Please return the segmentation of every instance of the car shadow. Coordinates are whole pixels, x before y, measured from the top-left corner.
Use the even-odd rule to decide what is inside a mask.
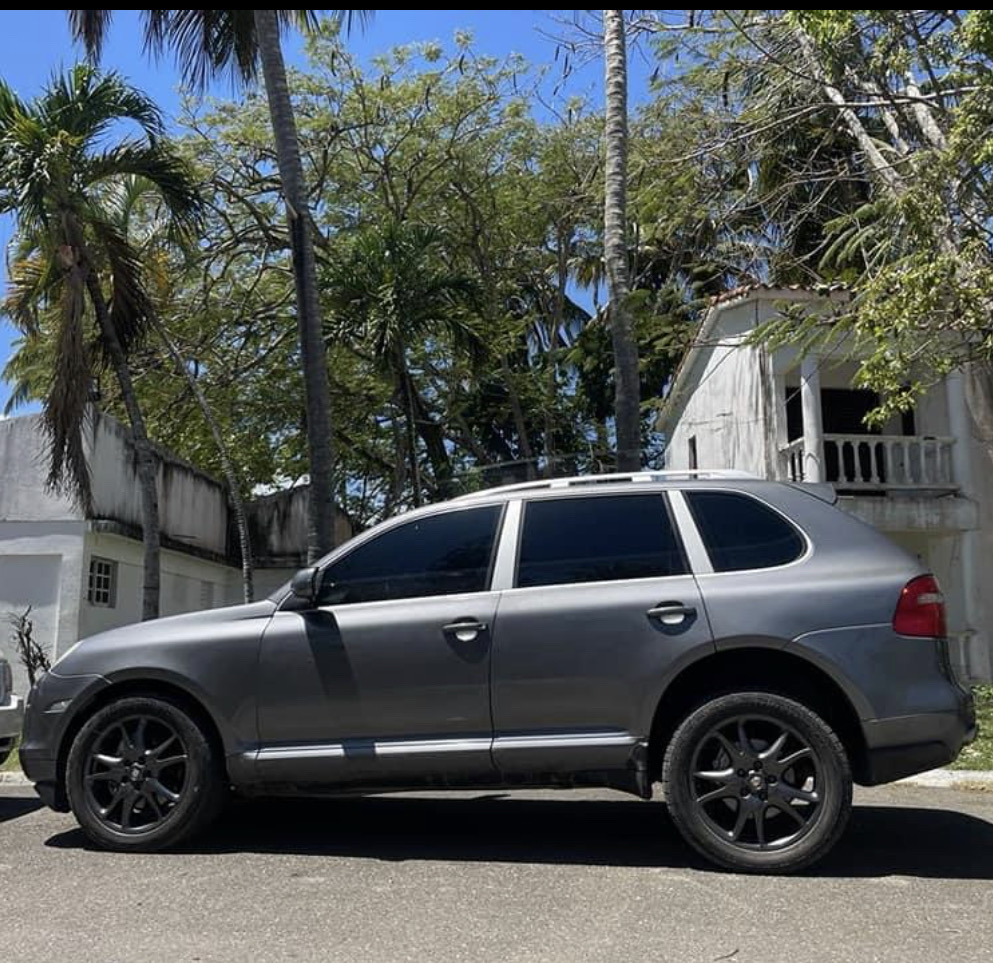
[[[181,850],[186,853],[280,853],[368,858],[389,861],[422,860],[473,861],[710,869],[709,865],[684,844],[671,822],[664,804],[627,800],[535,799],[490,792],[471,798],[429,798],[398,795],[320,800],[271,800],[241,801],[231,805],[213,829]],[[806,873],[811,876],[840,877],[914,876],[930,878],[993,879],[993,823],[957,811],[876,805],[856,807],[846,834],[829,856]],[[46,844],[62,848],[86,847],[85,837],[78,829],[53,836]]]
[[[12,796],[0,796],[0,824],[19,818],[37,810],[42,807],[41,800],[36,797]]]

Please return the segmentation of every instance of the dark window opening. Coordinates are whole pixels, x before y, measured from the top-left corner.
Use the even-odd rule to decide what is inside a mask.
[[[715,571],[722,572],[768,568],[786,564],[799,558],[804,552],[805,542],[793,525],[772,509],[753,498],[739,493],[715,491],[692,491],[685,494]]]
[[[474,509],[459,510],[417,519],[389,530],[359,547],[327,568],[322,575],[320,603],[324,605],[346,604],[486,591],[501,511],[501,506],[487,506]]]
[[[671,576],[687,573],[687,566],[661,494],[605,496],[532,501],[526,505],[516,585],[521,587]]]

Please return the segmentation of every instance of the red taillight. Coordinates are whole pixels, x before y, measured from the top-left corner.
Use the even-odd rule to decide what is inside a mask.
[[[944,598],[937,581],[931,574],[913,579],[903,588],[893,619],[893,629],[899,634],[909,636],[942,638],[946,636],[946,622]]]

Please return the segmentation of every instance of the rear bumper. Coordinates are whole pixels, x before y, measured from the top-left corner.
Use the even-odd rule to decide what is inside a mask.
[[[875,785],[889,782],[924,771],[946,765],[955,759],[963,747],[976,738],[976,721],[974,704],[971,695],[955,686],[958,694],[956,709],[952,710],[885,719],[870,720],[863,723],[867,751],[865,771],[860,781],[867,785]]]

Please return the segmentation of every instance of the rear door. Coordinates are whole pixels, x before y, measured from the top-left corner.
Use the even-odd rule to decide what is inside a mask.
[[[524,503],[514,582],[501,596],[493,660],[494,761],[504,774],[626,768],[637,743],[647,738],[655,705],[667,677],[712,644],[707,618],[663,492],[616,492],[532,498]]]

